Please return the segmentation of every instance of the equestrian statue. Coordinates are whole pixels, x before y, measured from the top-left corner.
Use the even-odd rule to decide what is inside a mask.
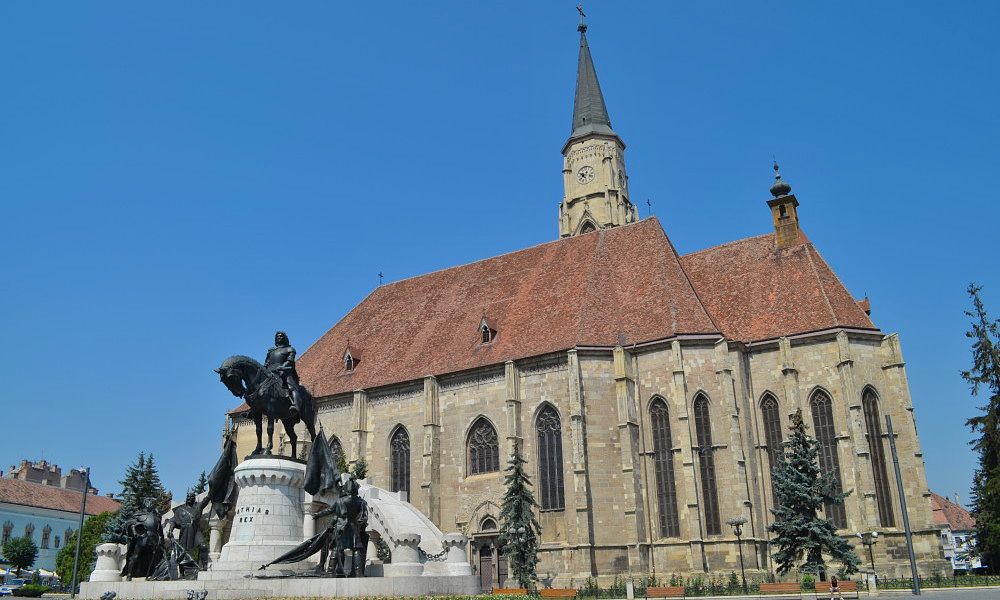
[[[275,334],[275,346],[268,351],[264,366],[248,356],[236,355],[225,360],[216,372],[222,382],[234,396],[242,398],[249,408],[247,415],[255,422],[257,438],[256,448],[250,456],[269,456],[273,448],[274,420],[280,420],[291,443],[291,456],[295,458],[297,439],[293,427],[301,421],[305,425],[313,441],[316,436],[315,427],[316,413],[313,398],[306,388],[300,385],[295,365],[296,350],[290,345],[287,335],[281,330]],[[265,449],[262,442],[263,419],[266,415],[268,422],[268,442]]]

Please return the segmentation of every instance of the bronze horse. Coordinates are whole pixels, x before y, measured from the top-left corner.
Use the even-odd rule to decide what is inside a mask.
[[[225,360],[217,370],[221,380],[233,395],[242,398],[249,407],[248,416],[255,422],[257,438],[257,446],[250,456],[271,455],[275,419],[280,420],[291,443],[291,455],[295,458],[297,439],[294,430],[294,425],[300,422],[304,423],[312,439],[316,437],[315,426],[316,412],[313,398],[304,386],[300,386],[300,405],[298,414],[290,413],[291,400],[288,393],[278,375],[266,369],[254,359],[243,355],[236,355]],[[262,422],[265,415],[268,419],[268,442],[265,449],[262,443]]]

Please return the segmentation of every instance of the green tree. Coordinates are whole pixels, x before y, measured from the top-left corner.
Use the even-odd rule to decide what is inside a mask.
[[[3,554],[11,566],[15,567],[17,576],[20,576],[21,570],[32,566],[37,558],[38,554],[38,549],[33,540],[27,537],[16,537],[8,540],[3,546]]]
[[[124,478],[120,482],[122,487],[121,500],[121,506],[113,518],[107,524],[103,538],[104,542],[126,543],[125,533],[128,524],[142,508],[142,499],[149,497],[158,499],[158,507],[161,512],[165,512],[170,509],[171,496],[163,487],[156,468],[153,456],[140,452],[135,463],[127,468]]]
[[[367,461],[363,458],[359,458],[353,465],[351,469],[351,475],[357,480],[364,480],[367,476],[368,466]]]
[[[81,539],[77,581],[88,581],[96,560],[95,551],[96,546],[102,543],[102,535],[108,523],[116,513],[106,512],[88,518],[85,522]],[[63,583],[69,585],[72,580],[72,572],[78,531],[74,531],[66,540],[56,557],[56,572]]]
[[[198,480],[192,490],[196,495],[203,493],[207,490],[207,479],[206,472],[203,470],[200,474]]]
[[[505,489],[500,515],[500,535],[498,541],[508,561],[512,576],[525,589],[535,589],[538,580],[536,570],[538,559],[537,554],[541,529],[535,517],[534,509],[538,507],[531,490],[532,485],[524,467],[525,461],[521,455],[520,450],[516,444],[505,471],[504,481]]]
[[[818,512],[825,504],[840,504],[850,492],[836,493],[836,476],[832,473],[821,473],[818,464],[818,445],[816,440],[807,435],[800,409],[792,416],[789,441],[777,455],[778,459],[773,477],[776,496],[775,520],[768,529],[777,536],[770,543],[779,550],[773,555],[779,574],[785,574],[797,566],[805,573],[819,574],[825,570],[824,552],[842,564],[845,573],[849,574],[857,571],[860,560],[849,543],[837,534],[832,521],[818,516]]]
[[[1000,321],[990,319],[980,295],[981,287],[971,283],[967,290],[972,300],[973,310],[964,312],[972,319],[970,330],[965,335],[972,340],[973,367],[960,375],[969,383],[973,396],[979,396],[982,391],[987,398],[985,404],[977,408],[983,413],[967,420],[967,424],[974,434],[979,434],[970,443],[978,454],[979,465],[974,474],[972,492],[972,512],[976,519],[976,545],[973,551],[994,571],[1000,568],[1000,344]]]

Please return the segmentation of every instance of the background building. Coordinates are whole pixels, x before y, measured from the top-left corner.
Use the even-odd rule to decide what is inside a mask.
[[[55,569],[56,555],[71,533],[78,529],[83,483],[83,475],[74,468],[68,476],[63,476],[58,466],[48,464],[44,461],[32,464],[22,460],[20,466],[14,467],[0,479],[0,545],[13,537],[30,537],[40,550],[34,567],[51,571]],[[86,517],[117,510],[120,504],[112,498],[97,495],[97,490],[91,487],[87,498]]]
[[[773,231],[679,257],[657,218],[640,219],[629,197],[624,143],[612,127],[586,37],[582,24],[571,135],[562,147],[565,196],[558,206],[558,240],[516,252],[378,287],[300,357],[299,374],[318,401],[320,419],[336,450],[351,459],[366,457],[374,484],[404,493],[444,531],[460,531],[473,539],[469,549],[486,586],[502,584],[507,570],[496,550],[503,469],[513,445],[521,445],[533,475],[543,531],[539,572],[555,574],[555,585],[578,586],[595,575],[605,581],[627,572],[662,575],[739,570],[739,547],[726,519],[743,515],[743,551],[750,570],[773,571],[768,549],[774,451],[786,435],[790,415],[799,409],[821,447],[821,468],[837,473],[842,489],[852,491],[845,504],[826,510],[843,535],[857,544],[856,532],[878,530],[883,534],[874,558],[880,575],[899,576],[909,571],[898,496],[906,496],[919,567],[926,573],[947,570],[934,521],[899,336],[882,332],[870,318],[871,302],[853,298],[801,229],[798,200],[780,174],[761,203],[761,225],[770,220]],[[892,475],[884,416],[892,415],[905,483],[899,490]],[[255,443],[254,429],[237,417],[239,453],[246,456]]]
[[[932,492],[931,498],[934,522],[939,529],[945,558],[950,560],[954,570],[960,572],[966,572],[983,567],[980,559],[969,557],[969,552],[975,544],[975,518],[963,507],[958,502],[957,494],[954,502],[945,497]]]

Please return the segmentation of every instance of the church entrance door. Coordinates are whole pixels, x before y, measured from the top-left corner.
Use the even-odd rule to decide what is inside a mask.
[[[479,571],[481,588],[484,593],[489,593],[493,588],[493,575],[494,571],[493,560],[493,547],[489,544],[485,544],[479,547]]]

